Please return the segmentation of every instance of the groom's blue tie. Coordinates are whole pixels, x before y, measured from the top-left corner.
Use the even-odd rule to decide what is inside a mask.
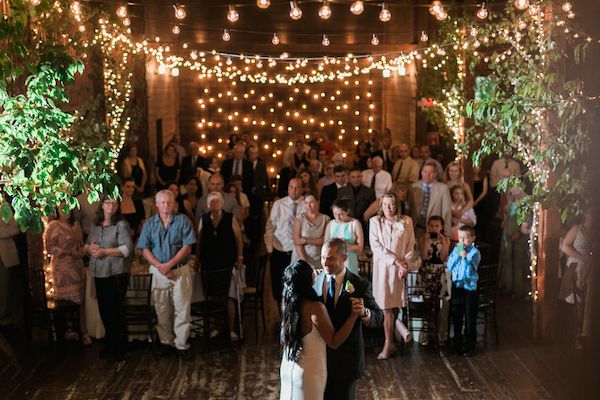
[[[335,279],[333,275],[330,275],[329,283],[329,287],[328,294],[326,302],[326,306],[333,309],[335,306]]]

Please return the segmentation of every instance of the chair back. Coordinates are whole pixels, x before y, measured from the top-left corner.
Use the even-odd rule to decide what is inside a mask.
[[[262,296],[264,288],[265,272],[266,270],[267,256],[265,255],[259,258],[257,274],[256,289],[257,296]]]
[[[204,288],[204,293],[207,298],[223,298],[228,296],[231,277],[232,267],[227,267],[229,268],[209,269],[201,268],[203,286]]]
[[[124,301],[126,305],[131,305],[135,306],[144,305],[151,305],[152,278],[152,274],[132,274],[129,279],[129,285],[125,295]]]
[[[420,303],[428,303],[435,304],[439,297],[439,293],[441,288],[441,278],[443,270],[442,268],[438,268],[431,271],[422,268],[418,270],[409,271],[405,279],[407,297],[409,303],[413,302]]]
[[[41,310],[45,310],[47,307],[47,300],[46,289],[45,274],[43,268],[28,268],[29,280],[29,289],[30,289],[32,305],[37,309]]]
[[[481,306],[492,304],[495,302],[497,289],[498,273],[499,264],[490,264],[486,265],[479,265],[478,272],[479,277],[478,282],[479,304]]]
[[[361,260],[359,258],[359,274],[365,277],[370,281],[371,279],[372,263],[371,259]]]

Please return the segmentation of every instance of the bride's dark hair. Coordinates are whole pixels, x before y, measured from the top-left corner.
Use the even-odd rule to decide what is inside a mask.
[[[283,288],[281,308],[282,319],[281,332],[281,343],[288,360],[298,362],[302,345],[302,322],[301,308],[303,300],[311,300],[318,301],[319,299],[312,286],[313,269],[308,263],[302,260],[298,260],[287,267],[284,272],[283,277]]]

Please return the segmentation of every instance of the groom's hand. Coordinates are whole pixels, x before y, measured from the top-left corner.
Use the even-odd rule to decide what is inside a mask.
[[[352,304],[352,308],[353,312],[357,314],[358,316],[362,318],[366,316],[367,312],[365,307],[364,306],[364,299],[362,298],[351,298]]]

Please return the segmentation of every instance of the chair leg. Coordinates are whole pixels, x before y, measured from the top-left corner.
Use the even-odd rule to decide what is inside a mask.
[[[494,330],[496,342],[496,346],[499,347],[499,337],[497,319],[497,315],[495,303],[492,305],[493,309],[493,318]]]
[[[260,299],[259,305],[260,303],[260,308],[262,320],[263,335],[266,331],[266,321],[265,314],[264,303],[263,299]]]

